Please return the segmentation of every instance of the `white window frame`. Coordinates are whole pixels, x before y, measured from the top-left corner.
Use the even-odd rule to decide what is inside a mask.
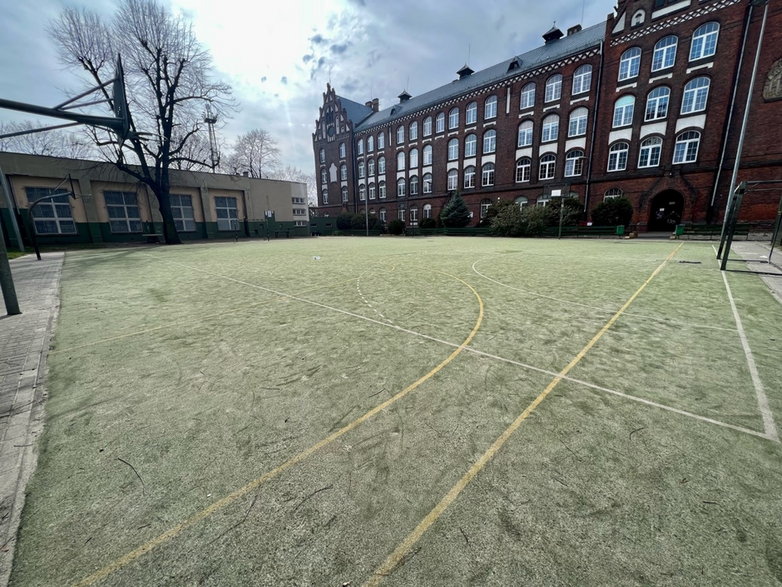
[[[177,231],[182,232],[196,232],[196,225],[194,217],[194,209],[192,203],[192,196],[188,194],[170,194],[171,211]]]
[[[638,166],[638,168],[651,168],[660,166],[663,142],[661,137],[655,136],[645,138],[640,144]]]
[[[408,132],[409,136],[409,140],[412,141],[417,140],[418,136],[418,123],[417,121],[413,121],[409,124],[409,128]]]
[[[563,77],[561,74],[555,74],[546,79],[545,85],[544,102],[546,103],[560,100],[562,91]]]
[[[568,133],[568,137],[573,137],[582,136],[586,134],[589,112],[587,108],[579,107],[572,111],[569,116]]]
[[[428,194],[432,193],[433,185],[433,179],[431,173],[425,173],[422,178],[422,191],[424,194]]]
[[[694,32],[692,37],[689,57],[689,61],[693,61],[714,56],[716,52],[719,37],[720,25],[717,21],[710,21],[699,26]]]
[[[69,200],[70,195],[66,194],[42,201],[36,205],[31,214],[36,235],[46,236],[51,235],[70,235],[78,233]],[[28,202],[31,203],[40,198],[62,192],[62,189],[49,188],[27,187],[25,190]],[[55,230],[47,230],[51,227]]]
[[[689,114],[706,110],[710,86],[710,78],[704,76],[700,76],[692,79],[685,84],[682,98],[681,115]]]
[[[453,130],[458,128],[459,124],[459,107],[454,107],[449,111],[448,116],[448,126],[449,130]]]
[[[631,125],[633,120],[635,100],[635,97],[631,95],[626,95],[619,98],[615,101],[613,115],[612,128],[617,128]]]
[[[651,71],[655,72],[672,67],[675,63],[676,54],[678,45],[678,38],[674,35],[667,35],[659,40],[654,46]]]
[[[663,119],[667,117],[670,101],[670,88],[666,86],[660,86],[650,91],[647,95],[647,100],[644,118],[645,121],[650,121]]]
[[[488,120],[496,118],[497,114],[497,102],[498,100],[496,95],[491,95],[485,100],[484,107],[484,120]]]
[[[447,148],[447,157],[448,161],[453,161],[458,160],[459,156],[459,141],[457,138],[453,138],[448,141]]]
[[[496,152],[496,145],[497,147],[496,138],[496,131],[493,129],[489,129],[484,133],[483,140],[483,154],[490,154]]]
[[[466,108],[465,115],[465,124],[468,125],[477,123],[477,102],[473,101],[468,104]]]
[[[377,160],[377,170],[378,174],[385,174],[386,172],[386,159],[384,156],[380,156]]]
[[[459,174],[457,169],[450,169],[447,173],[447,191],[454,191],[458,189]]]
[[[532,160],[528,157],[523,157],[517,160],[515,170],[515,183],[525,183],[531,181],[531,166]]]
[[[396,158],[396,171],[402,171],[406,169],[406,153],[403,151],[398,151]]]
[[[585,158],[585,154],[583,150],[577,149],[566,153],[564,177],[577,177],[582,175]]]
[[[482,181],[481,183],[482,187],[489,187],[494,185],[495,179],[495,165],[492,163],[487,163],[482,166]]]
[[[609,150],[609,154],[607,170],[609,172],[623,171],[627,169],[627,164],[629,156],[629,144],[626,142],[620,142],[611,146]]]
[[[525,120],[519,124],[517,135],[517,147],[525,147],[533,145],[534,129],[534,124],[532,120]]]
[[[411,148],[409,155],[409,168],[414,169],[418,168],[419,164],[419,152],[417,148]]]
[[[618,81],[622,81],[634,78],[638,76],[640,69],[641,51],[640,47],[635,46],[627,49],[620,57],[618,76]]]
[[[520,109],[533,108],[535,104],[536,84],[533,82],[531,82],[522,87],[520,97]]]
[[[558,137],[559,121],[559,116],[556,114],[550,114],[544,118],[542,122],[541,143],[544,143],[556,141]]]
[[[683,164],[696,162],[699,149],[699,145],[701,138],[701,133],[694,130],[691,130],[680,133],[676,138],[676,142],[674,148],[673,164]]]
[[[463,187],[466,189],[475,188],[475,184],[476,172],[475,166],[470,165],[465,168],[464,173],[464,180]]]
[[[576,95],[589,92],[591,88],[592,70],[592,66],[588,64],[585,64],[578,67],[574,73],[572,87],[572,95]]]
[[[556,173],[556,156],[552,153],[547,153],[539,158],[539,172],[538,179],[542,181],[545,180],[549,180],[554,178]]]
[[[399,125],[396,131],[396,144],[399,145],[403,145],[405,141],[405,126],[403,125]]]
[[[423,136],[431,136],[432,132],[432,116],[428,116],[424,119],[423,124]]]
[[[406,195],[406,182],[405,178],[399,178],[397,181],[397,197],[405,197]]]
[[[113,233],[139,233],[143,232],[143,227],[140,215],[140,209],[137,194],[132,192],[108,190],[103,192],[107,211],[109,219],[110,231]],[[109,203],[109,199],[119,195],[122,199],[122,203]],[[121,212],[121,215],[112,216],[112,208],[116,214]]]
[[[432,145],[424,145],[422,153],[423,166],[432,165],[433,161],[433,150]]]
[[[477,156],[477,137],[473,132],[465,137],[464,146],[464,156],[465,158]]]
[[[435,124],[435,133],[441,133],[445,131],[445,112],[440,112],[436,115]]]
[[[236,197],[228,196],[218,196],[214,197],[215,215],[217,222],[217,231],[235,231],[239,230],[238,212],[238,203]],[[226,216],[222,218],[220,217],[221,211],[225,211]]]

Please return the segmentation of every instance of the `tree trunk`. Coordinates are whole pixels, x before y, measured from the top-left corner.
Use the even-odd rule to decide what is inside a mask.
[[[154,192],[159,204],[159,208],[163,221],[163,230],[164,242],[167,244],[183,244],[176,229],[170,203],[170,195],[167,187],[163,188]]]

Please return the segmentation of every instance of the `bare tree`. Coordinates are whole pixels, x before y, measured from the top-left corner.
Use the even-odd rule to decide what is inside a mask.
[[[0,151],[8,151],[38,155],[63,157],[83,159],[98,156],[94,145],[84,132],[69,132],[61,130],[51,130],[0,139]],[[39,126],[30,121],[0,123],[0,135],[33,130]]]
[[[96,144],[102,144],[104,155],[119,168],[147,186],[156,196],[163,221],[164,236],[166,243],[175,244],[181,242],[176,231],[170,205],[170,167],[205,164],[198,149],[193,149],[192,141],[206,131],[203,116],[207,104],[211,104],[212,112],[223,113],[233,107],[229,86],[210,80],[211,58],[198,42],[189,22],[155,0],[123,0],[113,20],[107,23],[94,13],[84,9],[68,8],[49,26],[49,32],[61,47],[63,62],[83,69],[92,83],[104,84],[114,77],[113,63],[119,53],[124,61],[129,109],[132,115],[132,134],[123,143],[98,130],[92,130]],[[113,105],[110,85],[102,91]]]
[[[307,173],[299,168],[288,165],[283,168],[279,168],[269,174],[268,178],[303,183],[307,184],[307,195],[308,203],[312,205],[317,203],[315,176],[311,173]]]
[[[247,173],[250,177],[258,178],[269,177],[276,171],[279,165],[279,151],[276,142],[268,132],[262,129],[255,129],[238,137],[235,143],[231,154],[227,161],[226,165],[231,172],[237,174]]]

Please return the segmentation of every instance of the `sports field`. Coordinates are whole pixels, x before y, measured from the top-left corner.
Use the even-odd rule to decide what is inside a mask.
[[[755,274],[719,272],[710,243],[613,241],[440,238],[335,238],[68,252],[63,272],[61,313],[49,362],[47,417],[37,471],[29,487],[12,578],[13,585],[347,585],[376,584],[401,585],[778,585],[782,578],[782,453],[776,425],[782,416],[782,309]]]

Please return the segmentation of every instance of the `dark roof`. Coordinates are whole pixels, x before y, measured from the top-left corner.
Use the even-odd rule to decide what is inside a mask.
[[[604,39],[605,22],[601,22],[571,35],[539,47],[521,55],[512,57],[490,67],[410,99],[402,103],[375,113],[370,112],[370,116],[364,119],[355,127],[355,131],[361,131],[396,119],[449,99],[504,79],[513,77],[559,59],[597,45]],[[518,62],[518,67],[509,70],[510,65],[514,60]],[[342,99],[344,105],[346,100]]]
[[[348,118],[355,126],[373,113],[372,108],[343,97],[337,96],[340,101],[342,108],[346,111]]]

